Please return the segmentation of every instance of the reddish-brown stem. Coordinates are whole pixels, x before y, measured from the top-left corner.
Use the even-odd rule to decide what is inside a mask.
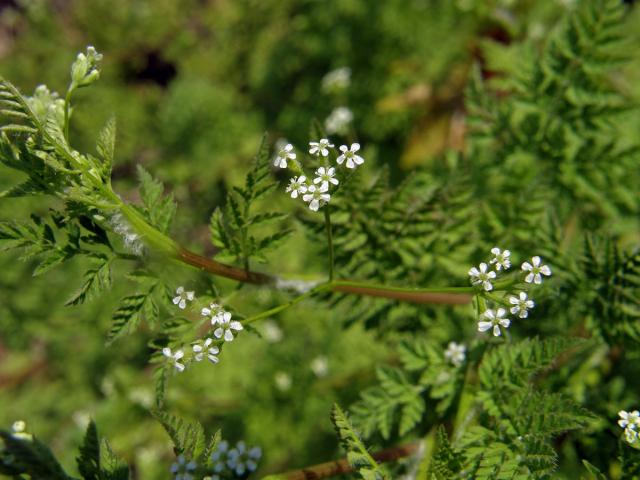
[[[345,458],[339,460],[327,462],[270,477],[279,480],[313,480],[331,477],[337,475],[353,472],[353,469]],[[415,453],[419,447],[419,442],[414,442],[380,451],[372,454],[373,459],[380,463],[390,462],[402,458],[407,457]]]
[[[423,304],[436,304],[459,305],[471,303],[472,296],[468,293],[442,292],[428,292],[419,290],[403,289],[393,287],[358,285],[354,282],[343,280],[337,280],[327,285],[327,290],[358,295],[370,296]],[[211,273],[245,283],[264,285],[276,283],[276,278],[267,274],[247,270],[222,263],[197,254],[183,248],[179,248],[176,258],[180,261]]]

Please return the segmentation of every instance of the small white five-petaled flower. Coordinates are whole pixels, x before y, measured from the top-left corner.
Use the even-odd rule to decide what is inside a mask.
[[[321,155],[326,158],[329,154],[328,148],[334,147],[334,145],[329,143],[329,140],[324,138],[316,142],[309,142],[310,148],[309,153],[313,155]]]
[[[305,202],[309,202],[309,206],[310,210],[314,211],[318,211],[319,207],[321,206],[321,202],[329,202],[330,198],[330,194],[326,193],[328,189],[328,186],[322,185],[319,188],[314,185],[308,187],[307,193],[303,195],[303,199]]]
[[[174,305],[177,305],[181,310],[186,308],[187,301],[193,301],[195,297],[194,291],[185,291],[184,286],[179,286],[176,290],[176,295],[172,300]]]
[[[239,331],[243,329],[242,324],[238,321],[231,321],[231,315],[227,316],[218,321],[219,326],[214,332],[215,338],[220,338],[224,337],[224,341],[230,342],[234,340],[233,330]]]
[[[632,444],[639,440],[639,435],[638,431],[640,428],[640,413],[637,409],[629,413],[623,410],[619,412],[620,420],[617,421],[620,427],[624,428],[625,437],[628,443]]]
[[[501,251],[501,249],[497,247],[491,248],[491,253],[495,256],[490,262],[490,264],[495,264],[495,268],[499,271],[503,268],[506,270],[510,268],[511,264],[509,257],[510,257],[510,251],[508,250]]]
[[[504,327],[505,329],[509,327],[510,323],[510,319],[505,318],[506,310],[502,308],[498,308],[495,312],[493,309],[488,309],[481,315],[481,319],[478,323],[478,331],[485,332],[493,327],[493,336],[501,336],[501,331],[500,326]]]
[[[474,285],[478,285],[482,284],[484,290],[489,291],[493,290],[493,286],[491,283],[492,279],[496,278],[496,272],[492,271],[487,271],[488,267],[486,263],[480,263],[479,268],[473,267],[469,270],[468,274],[471,278],[471,283]]]
[[[213,339],[208,337],[202,344],[198,343],[192,346],[193,351],[195,354],[194,359],[199,362],[203,360],[206,350],[207,357],[212,363],[216,364],[219,360],[218,355],[220,351],[217,346],[211,346]]]
[[[231,313],[225,311],[223,307],[215,303],[211,303],[209,307],[204,307],[201,311],[201,315],[207,317],[211,317],[211,324],[214,325],[217,323],[220,323],[224,320],[230,321],[231,317]]]
[[[509,303],[515,306],[510,308],[510,312],[515,315],[518,314],[519,318],[527,318],[528,314],[528,310],[535,306],[534,301],[530,300],[525,292],[520,292],[518,297],[514,296],[509,296]]]
[[[296,153],[293,152],[293,144],[287,144],[281,149],[280,149],[274,161],[274,166],[281,168],[287,168],[287,162],[290,158],[292,160],[296,158]]]
[[[525,282],[529,283],[542,284],[542,275],[549,276],[551,275],[551,269],[546,265],[542,265],[540,256],[534,256],[531,263],[525,262],[522,264],[521,269],[529,272],[525,278]]]
[[[184,364],[179,362],[184,356],[184,352],[180,349],[173,352],[168,346],[162,349],[163,355],[169,359],[173,364],[175,368],[178,372],[183,372],[186,368]]]
[[[459,344],[455,342],[450,342],[447,347],[444,353],[445,358],[451,362],[454,366],[459,367],[465,361],[466,355],[466,348],[464,344]]]
[[[197,468],[197,463],[192,460],[188,462],[183,454],[177,457],[177,462],[172,464],[170,471],[175,475],[174,480],[193,480],[194,478],[191,472],[194,472]]]
[[[346,161],[346,167],[352,169],[359,165],[364,164],[364,159],[360,156],[355,153],[359,151],[360,147],[359,143],[355,143],[350,146],[350,148],[345,145],[340,146],[339,148],[342,153],[336,160],[339,165]]]
[[[338,185],[339,181],[334,177],[335,173],[335,168],[331,167],[327,168],[323,167],[319,167],[315,172],[317,176],[314,180],[314,184],[318,184],[321,183],[321,187],[328,191],[329,183],[334,185]]]
[[[286,189],[286,193],[291,192],[291,198],[297,198],[299,194],[303,194],[307,192],[306,176],[302,175],[298,177],[293,177],[290,182]]]

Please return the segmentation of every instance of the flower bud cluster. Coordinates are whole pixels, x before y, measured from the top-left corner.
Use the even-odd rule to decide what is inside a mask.
[[[500,273],[506,273],[511,267],[511,252],[494,246],[491,250],[492,257],[488,263],[482,263],[477,267],[472,267],[468,273],[471,283],[479,288],[478,301],[482,311],[478,323],[478,331],[483,332],[491,330],[494,336],[500,336],[503,329],[507,329],[511,323],[508,312],[521,319],[527,318],[530,310],[536,305],[526,291],[533,284],[541,284],[543,276],[551,276],[551,270],[548,266],[543,264],[540,256],[534,256],[530,262],[526,261],[521,264],[520,278],[515,277],[497,290],[506,292],[503,296],[491,295],[487,293],[494,291],[494,285]]]
[[[618,425],[624,429],[625,440],[630,444],[635,444],[639,442],[640,434],[639,436],[640,426],[640,412],[636,410],[629,412],[622,410],[619,413]]]
[[[98,63],[102,60],[103,55],[97,52],[93,46],[88,46],[85,53],[79,53],[71,68],[71,83],[69,89],[71,91],[77,88],[88,86],[96,81],[99,77]]]

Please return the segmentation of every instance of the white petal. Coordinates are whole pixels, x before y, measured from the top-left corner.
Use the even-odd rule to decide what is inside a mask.
[[[215,364],[219,362],[219,358],[214,355],[209,354],[208,357],[209,361],[210,361]]]
[[[216,355],[220,353],[220,351],[219,347],[215,346],[214,346],[210,348],[209,348],[208,352],[213,355]]]
[[[204,343],[204,346],[205,348],[209,346],[213,341],[213,339],[211,338],[207,338]]]
[[[192,346],[193,351],[198,353],[203,351],[203,346],[198,344],[195,345]]]
[[[499,324],[503,326],[504,328],[508,328],[509,327],[511,322],[510,321],[509,319],[501,319],[500,321],[499,319]]]
[[[471,276],[478,276],[480,272],[478,270],[476,267],[474,267],[470,269],[468,273]]]
[[[498,308],[496,314],[497,317],[500,318],[504,317],[506,313],[506,310],[503,308]]]
[[[517,297],[511,296],[509,298],[509,303],[515,305],[519,304],[519,301]]]
[[[491,328],[492,324],[491,322],[481,321],[479,322],[478,323],[478,329],[480,332],[484,332]]]
[[[487,276],[490,278],[496,278],[496,272],[492,271],[491,271],[487,273]]]
[[[176,296],[178,297],[174,297],[173,300],[172,299],[174,305],[176,305],[180,302],[181,298],[180,296]]]
[[[345,145],[341,145],[339,148],[343,153],[348,151],[349,150],[347,146]],[[340,155],[343,157],[344,157],[344,155]]]
[[[546,265],[544,265],[540,268],[540,272],[545,275],[548,276],[552,275],[551,274],[551,271],[549,267]]]
[[[172,353],[170,348],[168,347],[166,347],[162,349],[162,352],[164,356],[172,358]]]
[[[183,286],[179,286],[176,290],[176,293],[179,295],[183,293],[184,291],[184,290]]]
[[[318,184],[318,183],[322,182],[322,178],[321,177],[317,177],[313,180],[314,184]]]
[[[499,336],[501,335],[501,331],[500,330],[499,325],[495,324],[493,328],[493,335],[495,336]]]
[[[193,301],[195,297],[195,293],[194,291],[191,291],[187,292],[187,298],[189,301]]]
[[[202,316],[207,316],[211,315],[212,311],[208,308],[204,307],[206,308],[202,308],[201,313]]]
[[[179,306],[180,309],[185,309],[186,307],[186,301],[185,299],[181,299],[178,306]]]
[[[493,289],[493,285],[488,281],[484,281],[486,282],[483,282],[483,287],[485,291],[491,291]]]
[[[340,155],[336,160],[336,161],[338,164],[342,164],[343,163],[345,159],[345,155]]]
[[[533,268],[531,264],[527,262],[524,262],[521,267],[522,270],[527,271],[531,271]]]
[[[312,211],[318,211],[319,207],[319,201],[316,199],[315,199],[311,201],[309,207]]]
[[[243,328],[242,324],[238,321],[234,321],[230,322],[229,328],[236,330],[243,330]]]
[[[510,312],[515,315],[516,314],[520,311],[520,307],[519,306],[515,306],[510,309]]]
[[[298,190],[292,190],[291,194],[291,198],[295,198],[294,199],[298,197]]]
[[[174,365],[177,371],[182,372],[186,369],[185,365],[177,362]]]
[[[491,249],[491,253],[497,256],[498,255],[500,254],[500,249],[497,247],[495,247]]]
[[[234,338],[233,334],[231,330],[227,329],[225,332],[224,337],[225,341],[231,342]]]
[[[360,148],[360,147],[359,143],[353,143],[351,146],[351,151],[353,152],[357,152]]]
[[[356,164],[359,165],[363,164],[364,163],[364,159],[360,156],[356,155],[354,155],[353,159]]]
[[[184,357],[184,352],[181,350],[179,350],[174,353],[173,358],[176,360],[178,360]]]
[[[225,331],[221,328],[217,328],[214,332],[215,337],[217,338],[221,338],[223,336],[224,332]]]
[[[291,144],[287,144],[283,149],[284,151],[289,152],[293,149],[293,145]]]
[[[533,266],[539,266],[541,262],[541,258],[539,256],[535,256],[532,258],[532,262]]]
[[[351,169],[355,168],[355,164],[354,163],[353,158],[349,157],[351,158],[348,158],[346,165],[347,168]]]
[[[230,312],[224,312],[222,316],[225,323],[227,323],[231,320],[232,316]]]
[[[537,284],[541,284],[542,282],[542,277],[540,273],[536,273],[534,277],[534,283]]]
[[[529,273],[525,278],[525,282],[528,283],[532,283],[533,279],[534,279],[534,275],[533,273]]]

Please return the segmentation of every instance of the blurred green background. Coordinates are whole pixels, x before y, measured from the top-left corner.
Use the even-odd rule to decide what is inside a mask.
[[[111,114],[117,116],[118,128],[114,187],[125,198],[135,201],[136,165],[140,164],[164,182],[180,203],[173,236],[198,252],[212,254],[207,224],[212,211],[223,200],[226,186],[241,181],[265,131],[273,144],[283,137],[304,149],[313,120],[325,123],[340,108],[349,108],[353,120],[331,138],[359,141],[364,147],[370,173],[387,163],[396,182],[450,149],[464,150],[464,89],[474,62],[480,62],[488,79],[494,64],[504,63],[509,44],[526,38],[540,45],[564,11],[573,7],[572,0],[91,0],[14,0],[0,4],[0,73],[28,94],[41,82],[58,92],[66,91],[71,61],[89,44],[104,54],[101,80],[92,88],[77,94],[70,141],[80,150],[93,151],[96,134]],[[148,413],[153,400],[153,380],[146,343],[152,335],[145,329],[106,348],[104,342],[116,300],[132,290],[132,284],[119,280],[111,294],[78,309],[62,305],[80,285],[84,265],[75,261],[34,280],[31,265],[2,254],[0,266],[0,423],[5,426],[20,418],[51,446],[70,470],[88,418],[95,418],[101,432],[133,468],[137,478],[164,478],[173,459],[169,439]],[[171,382],[168,401],[172,413],[202,421],[210,431],[221,427],[225,438],[263,447],[262,474],[324,461],[341,455],[327,415],[335,399],[348,406],[372,379],[375,365],[388,358],[387,345],[357,325],[342,333],[331,311],[299,309],[258,325],[264,339],[248,336],[226,349],[224,361],[214,369],[202,364]],[[271,258],[281,273],[322,271],[321,260],[311,260],[302,234]],[[0,202],[1,219],[24,218],[32,211],[45,212],[51,206],[36,199],[13,199]],[[272,293],[248,290],[236,293],[236,301],[254,311],[273,304]],[[211,280],[177,266],[165,272],[190,288],[204,288]],[[622,90],[640,100],[640,61],[628,66]],[[638,7],[630,12],[629,33],[639,38],[640,13]],[[16,175],[0,166],[0,190],[16,182]],[[629,124],[624,132],[638,136],[640,125]],[[282,195],[282,209],[293,208]]]

